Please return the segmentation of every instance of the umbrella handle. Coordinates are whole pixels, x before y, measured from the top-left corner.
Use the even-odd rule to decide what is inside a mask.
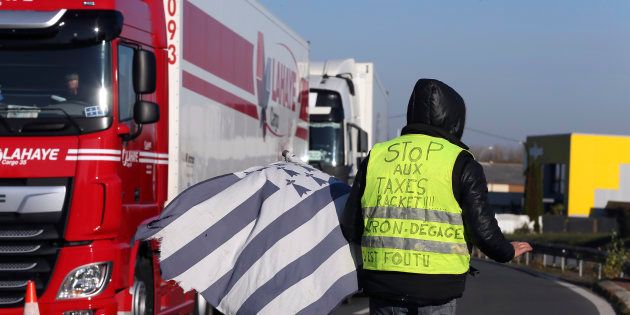
[[[282,153],[283,159],[284,157],[285,162],[289,162],[298,163],[300,162],[296,159],[295,158],[296,156],[291,151],[287,150],[283,150]]]

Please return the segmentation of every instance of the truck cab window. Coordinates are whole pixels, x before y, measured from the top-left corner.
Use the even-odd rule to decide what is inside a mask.
[[[21,50],[1,49],[0,54],[0,114],[6,119],[21,118],[44,119],[52,117],[93,118],[104,117],[110,115],[110,76],[108,72],[109,60],[109,42],[96,45],[76,48],[44,49],[25,49]]]
[[[347,154],[346,159],[346,163],[353,163],[354,159],[354,152],[356,152],[356,149],[353,143],[353,137],[355,137],[356,132],[355,128],[349,126],[346,130],[347,130],[346,137],[347,135],[346,139],[347,151],[346,149]]]
[[[122,45],[118,47],[118,72],[119,112],[119,117],[120,121],[126,121],[133,118],[133,107],[137,99],[133,86],[133,63],[134,49],[130,47]]]

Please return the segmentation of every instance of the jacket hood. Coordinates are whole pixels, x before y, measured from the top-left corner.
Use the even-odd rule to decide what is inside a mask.
[[[443,82],[433,79],[419,79],[415,85],[408,104],[407,113],[407,124],[423,124],[438,128],[454,136],[458,139],[461,139],[465,125],[466,109],[463,98],[452,88]]]

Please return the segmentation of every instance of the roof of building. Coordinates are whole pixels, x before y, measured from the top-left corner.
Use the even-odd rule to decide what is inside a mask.
[[[501,184],[524,185],[525,183],[524,169],[522,164],[494,163],[490,163],[482,162],[481,165],[483,166],[487,181],[490,184]]]
[[[604,138],[615,137],[628,138],[630,135],[626,134],[598,134],[594,133],[574,132],[569,133],[549,134],[544,134],[528,135],[526,141],[535,140],[542,138],[569,138],[574,135],[579,136],[591,136]]]

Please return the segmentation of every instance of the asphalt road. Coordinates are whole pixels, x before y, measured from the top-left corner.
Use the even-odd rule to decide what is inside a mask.
[[[577,315],[606,314],[614,314],[612,308],[603,300],[589,291],[564,283],[547,278],[543,278],[512,268],[488,262],[475,260],[472,265],[481,271],[477,277],[469,277],[464,297],[457,302],[457,315],[491,314],[532,315],[555,315],[568,314]],[[332,314],[336,315],[360,315],[369,313],[367,298],[353,298],[349,304],[345,304]]]

